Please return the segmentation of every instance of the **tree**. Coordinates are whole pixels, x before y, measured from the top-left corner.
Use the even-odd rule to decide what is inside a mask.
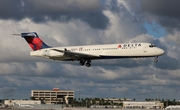
[[[146,101],[148,101],[147,97],[145,100]]]
[[[86,104],[84,103],[86,103],[84,99],[82,97],[81,99],[81,105],[83,108]]]
[[[92,101],[92,105],[95,105],[96,100],[93,98]]]
[[[31,96],[30,98],[31,100],[35,100],[35,97]]]
[[[176,105],[176,99],[173,100],[173,105]]]
[[[102,97],[101,101],[101,105],[104,105],[104,99]]]

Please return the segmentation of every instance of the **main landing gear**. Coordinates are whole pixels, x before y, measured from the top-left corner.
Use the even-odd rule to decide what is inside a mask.
[[[88,67],[92,66],[91,65],[91,60],[80,60],[79,65],[84,66],[84,64]],[[86,65],[85,63],[86,61]]]
[[[158,56],[155,56],[154,63],[157,63],[158,61]]]

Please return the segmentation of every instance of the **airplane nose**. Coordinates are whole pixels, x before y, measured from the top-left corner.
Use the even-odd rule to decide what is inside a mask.
[[[158,53],[161,55],[162,55],[166,52],[162,49],[158,49]]]

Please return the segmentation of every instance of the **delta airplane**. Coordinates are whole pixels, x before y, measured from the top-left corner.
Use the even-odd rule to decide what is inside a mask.
[[[67,61],[79,61],[79,64],[83,66],[83,65],[87,65],[85,66],[89,67],[91,66],[91,60],[107,59],[126,58],[136,58],[151,57],[155,57],[154,61],[155,63],[158,62],[158,56],[160,56],[164,54],[164,50],[155,46],[154,44],[148,43],[130,43],[132,42],[126,43],[113,44],[97,45],[90,45],[74,46],[56,47],[52,47],[47,45],[41,40],[36,32],[30,32],[26,33],[16,34],[13,35],[18,35],[25,39],[33,51],[29,53],[32,57],[33,56],[41,57],[54,60]]]

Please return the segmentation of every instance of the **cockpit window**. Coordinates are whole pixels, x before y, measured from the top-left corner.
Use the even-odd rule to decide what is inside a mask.
[[[152,48],[153,47],[157,47],[153,44],[152,44],[148,46]]]

